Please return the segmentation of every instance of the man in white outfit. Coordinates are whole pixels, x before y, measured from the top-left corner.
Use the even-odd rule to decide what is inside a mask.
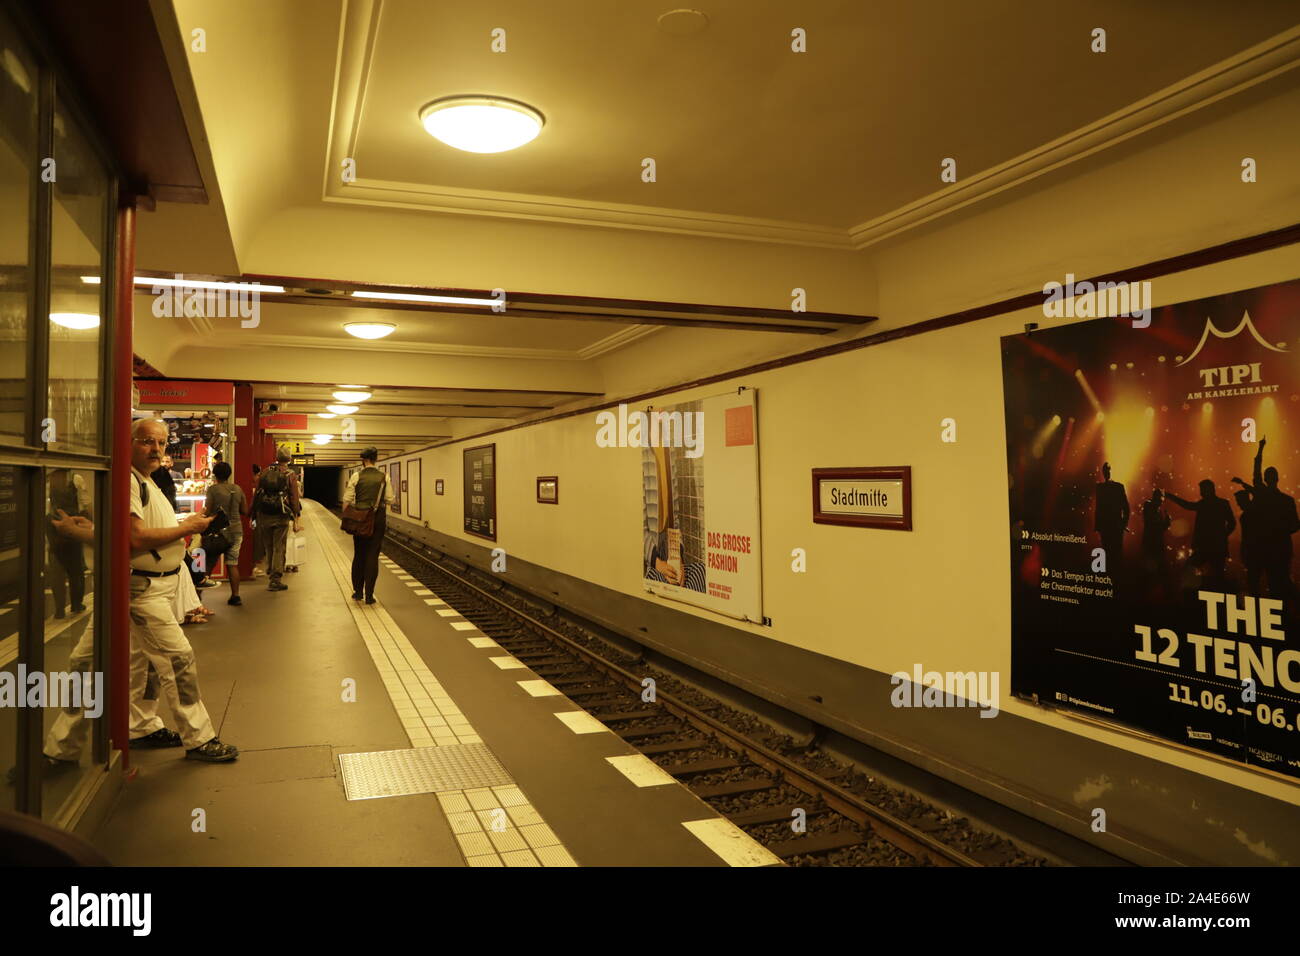
[[[219,741],[199,692],[195,654],[174,616],[173,606],[184,550],[183,537],[204,531],[212,519],[195,512],[179,523],[165,496],[149,476],[159,465],[168,440],[167,428],[160,420],[142,419],[133,425],[130,547],[131,551],[131,579],[130,610],[132,651],[131,672],[131,733],[133,745],[160,746],[175,745],[150,701],[145,700],[151,664],[162,693],[172,712],[189,758],[215,762],[233,761],[239,755],[236,748]]]

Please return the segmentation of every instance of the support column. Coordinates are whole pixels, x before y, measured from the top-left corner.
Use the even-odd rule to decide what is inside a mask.
[[[115,270],[113,275],[115,312],[112,358],[113,419],[111,433],[113,466],[110,477],[108,590],[109,594],[109,637],[110,737],[113,747],[121,751],[125,768],[129,768],[130,619],[129,614],[130,575],[130,498],[132,449],[131,420],[133,377],[133,321],[136,215],[135,196],[124,196],[117,212]]]
[[[237,421],[241,419],[245,421],[245,425],[234,424],[235,448],[235,464],[232,479],[244,492],[246,501],[251,505],[253,491],[252,464],[261,462],[258,437],[260,433],[256,417],[252,385],[236,383],[235,392],[234,414]],[[248,581],[252,573],[253,557],[252,530],[247,521],[243,523],[244,544],[240,552],[239,571],[242,579]]]

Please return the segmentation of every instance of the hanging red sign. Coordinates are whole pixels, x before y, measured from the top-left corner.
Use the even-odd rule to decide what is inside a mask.
[[[263,431],[286,432],[294,431],[298,432],[305,431],[308,426],[308,414],[304,413],[299,414],[291,413],[277,413],[262,416],[260,420],[260,426]]]
[[[142,379],[134,383],[139,392],[137,407],[201,406],[211,408],[232,405],[234,398],[234,385],[229,382],[183,381]]]

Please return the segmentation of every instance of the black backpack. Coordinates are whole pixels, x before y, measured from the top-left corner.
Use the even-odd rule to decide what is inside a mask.
[[[287,515],[291,513],[288,503],[289,480],[285,471],[278,464],[263,470],[259,478],[257,497],[257,509],[260,514],[269,515]]]

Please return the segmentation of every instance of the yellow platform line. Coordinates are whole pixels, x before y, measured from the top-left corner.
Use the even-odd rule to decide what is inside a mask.
[[[329,514],[313,502],[304,502],[303,516],[309,522],[361,636],[413,747],[483,742],[381,602],[362,606],[351,600],[350,561],[323,517]],[[578,864],[514,782],[504,786],[438,792],[437,797],[467,864],[478,867],[574,867]]]

